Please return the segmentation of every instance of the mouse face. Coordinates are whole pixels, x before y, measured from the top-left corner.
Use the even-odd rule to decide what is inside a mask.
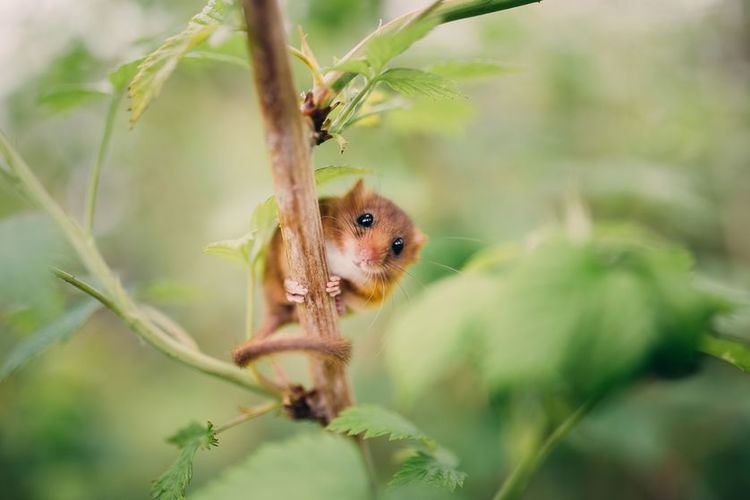
[[[414,224],[404,211],[393,202],[365,188],[361,180],[347,194],[335,201],[323,216],[324,226],[326,233],[326,251],[331,274],[337,275],[361,285],[374,280],[392,281],[399,278],[407,266],[418,260],[420,249],[428,239]]]

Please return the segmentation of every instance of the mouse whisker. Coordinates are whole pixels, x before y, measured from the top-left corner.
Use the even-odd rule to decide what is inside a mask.
[[[437,266],[451,271],[457,274],[463,274],[463,272],[459,270],[448,265],[433,261],[429,260],[427,260],[427,262]]]

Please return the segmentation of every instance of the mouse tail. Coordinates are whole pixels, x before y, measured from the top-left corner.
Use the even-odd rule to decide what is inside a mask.
[[[351,343],[345,339],[324,339],[316,337],[299,336],[266,338],[261,340],[251,340],[237,347],[233,352],[233,357],[236,364],[243,367],[264,357],[275,354],[294,352],[318,355],[331,358],[342,363],[347,363],[351,354]]]

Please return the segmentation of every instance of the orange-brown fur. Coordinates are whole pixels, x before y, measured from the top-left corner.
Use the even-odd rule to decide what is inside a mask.
[[[319,204],[327,253],[330,275],[341,273],[341,312],[355,311],[378,306],[387,298],[407,267],[418,260],[420,250],[427,238],[413,223],[406,213],[393,202],[365,188],[361,180],[342,197],[321,198]],[[257,345],[285,324],[297,321],[296,305],[287,299],[284,281],[289,275],[287,263],[284,253],[281,231],[277,230],[270,241],[263,278],[263,290],[265,301],[264,316],[261,326],[253,339],[235,350],[235,361],[241,365],[273,352],[296,350],[315,352],[325,355],[331,352],[341,352],[341,346],[314,345],[316,341],[325,344],[325,339],[308,339],[303,343],[279,343],[279,350],[269,349],[270,344],[263,346]],[[374,221],[371,227],[358,226],[357,218],[364,213],[372,214]],[[402,238],[404,242],[403,251],[397,255],[391,247],[395,238]],[[359,266],[353,262],[362,259]]]

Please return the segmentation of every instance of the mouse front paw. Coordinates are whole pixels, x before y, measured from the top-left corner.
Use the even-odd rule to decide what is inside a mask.
[[[326,291],[331,297],[335,297],[339,296],[342,292],[341,287],[341,277],[337,276],[331,276],[326,284]]]
[[[308,289],[297,281],[291,278],[286,278],[284,281],[284,288],[286,292],[286,296],[287,300],[293,303],[303,303],[308,292]]]

